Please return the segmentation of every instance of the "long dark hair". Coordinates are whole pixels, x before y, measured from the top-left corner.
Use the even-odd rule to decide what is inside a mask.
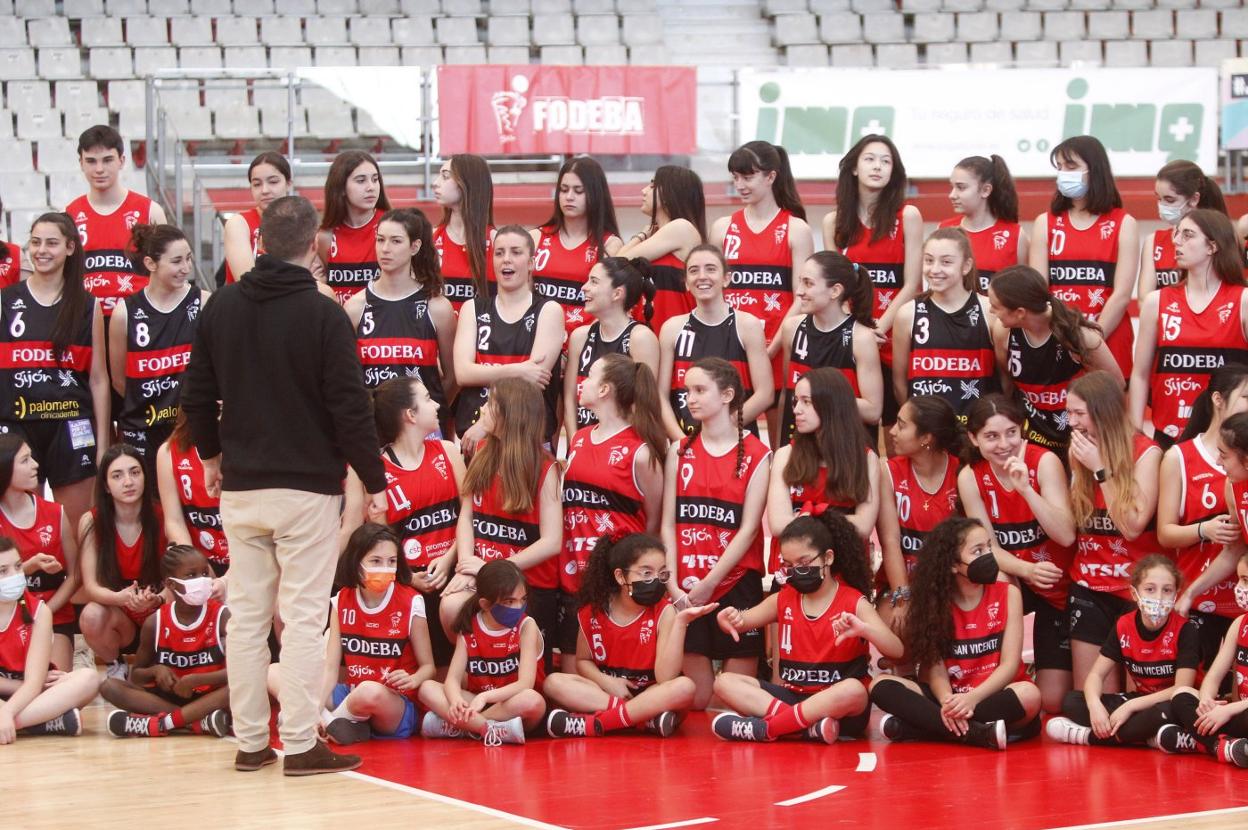
[[[247,177],[249,182],[255,168],[263,164],[270,165],[284,177],[288,184],[292,181],[292,172],[288,160],[282,155],[274,151],[265,151],[254,157],[248,166]]]
[[[973,175],[980,184],[989,184],[992,188],[987,199],[988,212],[997,220],[1010,223],[1019,222],[1019,202],[1014,180],[1002,156],[994,154],[987,158],[980,156],[972,156],[963,159],[955,165],[955,169],[965,170]]]
[[[609,610],[610,599],[622,589],[614,578],[615,570],[627,571],[644,554],[651,551],[665,552],[662,542],[653,536],[640,533],[631,533],[613,542],[610,537],[604,536],[598,539],[588,558],[577,598],[578,606],[588,605],[597,610],[605,612]]]
[[[643,258],[603,257],[598,262],[603,268],[613,288],[623,287],[625,291],[623,306],[626,313],[635,307],[638,302],[644,298],[643,313],[644,321],[648,324],[653,315],[653,301],[657,291],[653,279],[652,267],[649,261]]]
[[[1238,236],[1234,225],[1226,214],[1211,209],[1195,208],[1182,218],[1191,221],[1216,248],[1212,257],[1212,270],[1221,282],[1244,287],[1246,283],[1243,271],[1243,252],[1239,245]]]
[[[1082,330],[1087,329],[1101,335],[1099,325],[1051,294],[1047,281],[1037,270],[1025,265],[1015,265],[994,273],[990,282],[989,289],[1005,309],[1021,309],[1038,314],[1050,313],[1050,328],[1058,343],[1086,367],[1090,365],[1093,356],[1082,337]]]
[[[776,172],[776,177],[771,187],[773,197],[780,208],[803,220],[807,219],[805,209],[801,202],[786,150],[782,146],[759,140],[754,140],[744,144],[733,152],[728,161],[728,171],[733,174],[747,176],[759,172]]]
[[[697,230],[701,240],[706,241],[707,235],[705,195],[702,182],[699,176],[689,168],[673,165],[663,165],[656,170],[654,176],[654,195],[655,203],[654,218],[650,229],[652,233],[657,227],[657,218],[660,205],[671,221],[683,218],[692,223]]]
[[[872,329],[876,328],[876,323],[873,317],[873,287],[864,270],[837,251],[825,250],[813,254],[808,260],[818,267],[826,286],[830,288],[838,284],[843,286],[842,302],[848,305],[850,315],[858,323]]]
[[[917,436],[928,435],[933,439],[933,448],[955,456],[961,456],[965,442],[965,434],[954,409],[943,397],[932,395],[917,395],[909,398],[901,406],[910,408],[911,421],[915,426]]]
[[[890,151],[893,163],[890,179],[881,192],[870,216],[871,241],[876,242],[891,234],[897,221],[897,214],[903,208],[907,183],[906,172],[896,145],[886,135],[870,134],[857,141],[840,161],[836,190],[836,202],[837,210],[834,229],[834,243],[837,248],[846,249],[855,242],[859,233],[859,185],[856,169],[859,158],[867,146],[873,143],[883,143]]]
[[[479,601],[483,599],[492,604],[511,595],[521,585],[526,585],[527,581],[522,571],[509,559],[500,559],[486,562],[475,575],[475,589],[471,597],[460,609],[454,621],[453,630],[460,634],[469,634],[472,630],[472,619],[480,610]]]
[[[981,431],[993,416],[1002,415],[1022,429],[1026,422],[1026,415],[1020,406],[1000,393],[991,393],[975,401],[967,410],[966,432],[968,436],[974,436]],[[969,439],[966,444],[964,459],[968,464],[982,460],[982,454]]]
[[[144,471],[144,484],[140,499],[140,522],[142,530],[141,564],[138,582],[143,587],[159,590],[161,584],[159,543],[163,535],[153,496],[154,484],[143,463],[143,457],[137,449],[127,444],[113,444],[104,453],[95,481],[93,518],[87,532],[94,533],[97,553],[96,572],[99,583],[110,590],[119,591],[125,587],[120,571],[117,553],[116,505],[108,489],[108,477],[111,466],[123,456],[136,460]]]
[[[69,215],[63,212],[49,212],[41,215],[32,223],[31,234],[39,224],[50,224],[55,226],[73,250],[67,255],[62,272],[62,289],[55,320],[51,334],[52,349],[58,367],[64,366],[63,359],[82,327],[84,322],[90,320],[94,308],[93,300],[84,287],[85,254],[77,229]]]
[[[459,207],[464,229],[464,246],[475,291],[477,297],[487,297],[489,268],[486,257],[489,228],[494,225],[492,179],[488,164],[481,156],[463,153],[452,155],[449,160],[451,177],[461,192]],[[441,225],[449,224],[452,210],[444,207]]]
[[[744,388],[741,377],[735,366],[723,358],[716,357],[700,358],[689,368],[699,369],[707,373],[720,392],[730,389],[735,393],[727,405],[731,413],[735,413],[738,438],[736,455],[735,478],[741,478],[744,473],[744,432],[742,411],[745,397]],[[680,446],[680,455],[683,456],[701,431],[702,426],[700,420],[694,424],[693,431],[685,438]]]
[[[1235,390],[1248,381],[1248,366],[1241,363],[1227,363],[1211,372],[1207,386],[1192,404],[1192,412],[1184,431],[1177,441],[1182,442],[1191,440],[1201,434],[1211,426],[1214,414],[1213,394],[1218,394],[1226,407]],[[4,453],[0,450],[0,481],[4,481],[3,470]]]
[[[929,665],[941,660],[946,656],[953,639],[953,619],[951,604],[956,586],[956,576],[954,569],[960,560],[960,553],[968,534],[974,529],[983,527],[978,521],[964,517],[949,517],[926,535],[923,545],[918,555],[916,569],[911,578],[912,594],[910,609],[905,618],[903,639],[909,650],[909,657],[919,663]]]
[[[438,256],[433,241],[432,226],[426,215],[420,209],[410,208],[388,210],[377,223],[393,222],[402,226],[410,242],[420,241],[420,248],[413,256],[410,263],[412,278],[427,288],[430,297],[442,296],[443,290],[443,283]]]
[[[868,458],[862,431],[856,427],[860,420],[852,387],[839,369],[820,367],[807,372],[801,377],[810,385],[812,405],[820,420],[820,428],[813,433],[795,432],[792,438],[790,455],[783,471],[783,481],[789,485],[814,485],[821,465],[827,470],[824,494],[830,501],[852,501],[856,504],[867,501],[870,491]]]
[[[10,432],[0,434],[0,495],[7,491],[12,482],[16,458],[22,446],[28,445],[23,436]]]
[[[583,155],[573,157],[564,162],[558,173],[552,215],[542,226],[558,232],[565,228],[565,219],[561,206],[559,190],[566,174],[573,173],[580,179],[585,192],[588,235],[591,243],[601,248],[609,237],[620,235],[612,198],[605,173],[599,163],[591,157]]]
[[[387,542],[393,543],[398,551],[395,582],[402,585],[410,585],[412,581],[412,573],[404,555],[398,538],[389,526],[372,522],[366,522],[355,529],[350,536],[346,546],[337,563],[334,584],[342,587],[357,588],[361,587],[360,573],[361,563],[371,550],[380,544]]]
[[[395,377],[384,382],[372,391],[373,414],[380,444],[383,447],[394,443],[402,433],[404,412],[415,407],[417,400],[415,387],[423,384],[419,378],[407,377]]]
[[[1088,190],[1085,199],[1085,207],[1091,214],[1100,215],[1123,206],[1123,202],[1114,179],[1108,155],[1102,143],[1093,136],[1082,135],[1069,138],[1056,145],[1050,153],[1050,161],[1055,167],[1059,158],[1069,163],[1075,155],[1087,164],[1087,178]],[[1073,200],[1055,191],[1048,211],[1054,215],[1066,212],[1073,206]]]
[[[371,154],[360,150],[347,150],[338,154],[332,163],[327,175],[324,187],[324,210],[321,223],[321,230],[330,230],[346,223],[349,216],[349,208],[346,192],[346,185],[350,175],[364,163],[371,164],[378,174],[378,199],[374,210],[383,213],[391,209],[391,205],[386,193],[380,166]]]
[[[870,601],[872,588],[872,575],[864,542],[851,523],[841,514],[832,510],[826,510],[817,516],[804,515],[796,517],[784,528],[779,537],[772,542],[779,545],[791,541],[801,541],[822,555],[830,549],[833,553],[833,560],[830,564],[831,571],[843,582],[859,592]]]

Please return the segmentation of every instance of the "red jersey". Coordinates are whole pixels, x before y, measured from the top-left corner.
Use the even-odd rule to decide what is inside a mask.
[[[854,263],[866,269],[873,285],[874,306],[873,318],[877,320],[888,309],[904,284],[905,240],[902,218],[905,206],[897,213],[892,229],[881,239],[873,241],[871,229],[861,223],[856,239],[840,252]],[[884,365],[892,365],[891,338],[881,348],[881,360]]]
[[[634,476],[634,457],[644,443],[633,427],[629,426],[595,444],[593,437],[594,427],[586,427],[577,431],[569,445],[566,470],[564,474],[562,496],[564,524],[563,545],[559,559],[559,584],[565,593],[574,594],[580,589],[581,574],[598,539],[605,534],[645,533],[647,521],[644,498]]]
[[[525,616],[515,628],[499,629],[487,626],[482,622],[483,612],[472,616],[472,629],[470,633],[459,635],[465,640],[467,655],[464,682],[465,689],[474,694],[503,687],[518,680],[521,655],[521,630],[527,625],[536,625],[532,618]],[[540,643],[534,655],[536,670],[535,689],[540,690],[544,679],[543,647]]]
[[[402,467],[388,448],[381,453],[387,482],[387,506],[386,521],[400,538],[402,550],[409,566],[415,571],[427,569],[432,560],[445,554],[455,543],[455,534],[460,508],[460,495],[447,449],[441,440],[427,439],[424,443],[424,453],[420,463],[414,470]]]
[[[1157,429],[1172,438],[1177,438],[1189,420],[1195,399],[1205,388],[1213,371],[1228,362],[1248,363],[1248,342],[1245,338],[1240,318],[1243,287],[1222,282],[1206,308],[1198,314],[1190,307],[1184,284],[1161,288],[1158,293],[1158,311],[1156,352],[1149,387],[1153,422]]]
[[[485,561],[511,558],[540,539],[540,493],[546,476],[555,468],[552,460],[547,456],[543,461],[531,508],[523,514],[508,513],[503,508],[504,497],[501,491],[501,482],[497,474],[486,492],[473,497],[473,512],[472,519],[475,555]],[[545,589],[558,587],[558,557],[554,556],[524,572],[530,587]]]
[[[1151,252],[1156,276],[1155,287],[1160,288],[1171,286],[1177,286],[1183,278],[1184,271],[1177,267],[1173,237],[1174,229],[1169,227],[1159,229],[1153,232],[1152,239]]]
[[[353,687],[370,680],[382,684],[390,671],[401,670],[413,674],[420,666],[411,644],[410,633],[414,618],[426,616],[424,599],[415,588],[395,582],[390,585],[378,606],[371,608],[364,605],[356,588],[342,588],[334,599],[334,611],[339,624],[342,659],[348,684]],[[404,693],[414,701],[416,697],[416,690]]]
[[[1021,232],[1019,222],[1008,222],[998,219],[989,227],[979,231],[970,231],[962,226],[963,217],[955,216],[940,222],[939,228],[956,227],[964,231],[970,242],[977,271],[977,289],[980,294],[986,294],[990,279],[998,271],[1019,264],[1018,249]]]
[[[984,587],[981,601],[971,610],[963,610],[955,602],[950,605],[954,631],[949,651],[944,659],[952,690],[956,694],[968,692],[983,683],[1001,664],[1005,633],[1009,612],[1009,583],[995,582]],[[1025,680],[1027,676],[1020,658],[1012,681]]]
[[[869,686],[869,643],[863,638],[848,638],[838,646],[832,626],[842,613],[854,614],[863,594],[840,582],[830,604],[821,614],[813,617],[805,612],[802,601],[803,595],[790,587],[782,587],[777,596],[777,611],[779,626],[779,680],[784,687],[803,695],[815,694],[845,679],[856,679]]]
[[[15,284],[21,280],[22,254],[21,248],[16,244],[0,241],[0,288]]]
[[[433,241],[439,257],[441,272],[444,282],[444,294],[457,313],[465,301],[474,298],[475,291],[471,269],[465,245],[455,242],[448,234],[446,225],[438,225],[433,232]],[[483,245],[485,252],[484,259],[488,282],[492,289],[495,282],[492,257],[490,249],[494,228],[489,226]]]
[[[998,477],[987,460],[980,460],[972,465],[977,488],[990,517],[996,540],[1000,547],[1019,559],[1029,563],[1050,562],[1061,569],[1063,575],[1053,587],[1044,589],[1027,586],[1056,609],[1065,611],[1070,581],[1068,571],[1074,552],[1073,547],[1058,545],[1049,538],[1020,491],[1007,486]],[[1039,493],[1038,470],[1039,464],[1048,451],[1032,444],[1025,444],[1023,457],[1031,487]]]
[[[1162,549],[1156,535],[1154,519],[1150,519],[1147,529],[1134,540],[1127,540],[1121,533],[1108,513],[1102,487],[1094,484],[1095,492],[1092,514],[1082,527],[1077,528],[1077,540],[1078,550],[1071,565],[1071,578],[1078,584],[1095,591],[1111,593],[1123,599],[1130,600],[1130,572],[1135,563],[1149,554],[1161,552],[1172,555],[1170,551]],[[1137,462],[1143,454],[1157,446],[1152,440],[1137,431],[1133,441],[1133,461]]]
[[[819,466],[814,483],[789,484],[789,497],[794,516],[804,511],[809,512],[813,509],[826,504],[827,509],[847,516],[855,510],[859,503],[850,497],[840,497],[828,493],[826,489],[828,471],[826,466]],[[767,563],[768,571],[773,573],[781,566],[779,544],[774,543],[769,546]],[[878,460],[873,451],[867,448],[867,465],[878,465]]]
[[[653,314],[649,324],[653,331],[660,332],[664,323],[673,317],[692,312],[695,306],[695,301],[686,286],[684,261],[680,259],[672,252],[651,261],[652,279],[656,292],[653,302]],[[642,310],[644,304],[640,301],[633,311],[635,319],[645,322]]]
[[[947,455],[945,475],[935,492],[925,490],[915,474],[910,457],[895,456],[887,460],[896,498],[896,507],[900,531],[900,546],[908,575],[913,573],[927,534],[945,519],[960,513],[957,483],[958,461],[953,455]]]
[[[377,277],[379,272],[376,254],[376,234],[383,212],[375,210],[369,220],[363,226],[353,227],[344,223],[330,229],[330,244],[325,265],[326,281],[339,303],[343,304]]]
[[[168,444],[173,472],[178,487],[179,503],[194,546],[213,564],[225,568],[229,563],[229,550],[220,515],[220,500],[208,494],[204,481],[204,468],[196,448],[192,445],[185,450],[179,449],[175,441],[170,440]]]
[[[126,256],[132,230],[136,225],[148,222],[150,218],[152,199],[130,190],[119,207],[109,214],[100,214],[93,208],[85,194],[71,201],[65,209],[77,227],[85,257],[84,270],[84,285],[91,294],[99,299],[106,322],[116,302],[141,290],[149,283],[149,277]]]
[[[50,554],[61,564],[62,570],[54,574],[39,570],[26,575],[27,589],[35,598],[48,602],[67,579],[68,564],[63,551],[61,531],[62,527],[63,507],[58,503],[31,494],[35,509],[34,523],[26,527],[18,527],[0,510],[0,536],[11,538],[16,545],[23,562],[39,554]],[[53,625],[73,623],[75,619],[74,607],[67,602],[53,614]]]
[[[1072,225],[1068,213],[1057,215],[1047,214],[1049,263],[1048,279],[1051,293],[1093,320],[1102,313],[1113,291],[1118,255],[1118,240],[1126,213],[1122,208],[1115,208],[1098,216],[1088,228],[1080,230]],[[1130,376],[1134,335],[1129,318],[1125,316],[1116,329],[1106,333],[1106,342],[1125,376]]]
[[[33,631],[33,623],[25,623],[22,618],[21,609],[15,604],[12,614],[5,628],[0,631],[0,678],[19,681],[24,679],[26,660]],[[32,622],[42,601],[28,592],[24,596],[25,605]]]
[[[1233,685],[1237,692],[1237,700],[1248,700],[1248,614],[1244,614],[1237,620],[1236,633],[1236,649],[1234,659],[1235,672]]]
[[[770,451],[758,438],[747,432],[743,436],[743,449],[739,466],[737,446],[733,446],[719,457],[706,451],[701,434],[692,439],[680,457],[677,474],[675,532],[678,549],[678,564],[676,577],[681,588],[687,591],[707,576],[738,532],[750,534],[751,541],[740,561],[717,585],[709,600],[717,600],[725,594],[749,571],[761,574],[763,541],[759,526],[742,528],[742,512],[748,486],[758,467],[769,459]]]
[[[960,308],[951,312],[941,308],[930,296],[915,299],[911,335],[910,359],[906,377],[910,396],[931,395],[944,398],[963,421],[967,408],[983,395],[999,391],[993,344],[979,295],[972,292]]]
[[[210,673],[225,668],[225,654],[220,642],[225,625],[222,615],[227,607],[218,600],[210,599],[199,608],[200,614],[192,623],[185,625],[179,621],[171,603],[156,609],[154,665],[165,665],[178,677]],[[193,691],[200,692],[211,690],[211,686],[198,686]]]
[[[559,303],[563,309],[566,333],[570,334],[577,327],[592,322],[594,318],[584,310],[584,298],[581,290],[587,279],[589,272],[600,256],[600,245],[587,239],[572,249],[565,248],[557,229],[544,225],[540,230],[540,238],[534,254],[533,286],[536,293]]]
[[[1182,668],[1197,669],[1200,663],[1199,631],[1187,619],[1176,613],[1170,614],[1165,625],[1157,631],[1151,631],[1144,627],[1138,611],[1134,610],[1118,618],[1115,628],[1101,649],[1101,654],[1124,666],[1139,694],[1150,694],[1174,687],[1177,670]]]
[[[1201,437],[1177,444],[1182,488],[1179,509],[1179,524],[1190,525],[1205,521],[1224,512],[1225,472],[1205,446]],[[1234,573],[1192,601],[1192,610],[1230,618],[1236,617],[1242,613],[1235,600],[1234,589],[1237,578]],[[1177,549],[1175,554],[1185,584],[1189,584],[1204,571],[1221,550],[1221,546],[1208,542]]]
[[[623,625],[616,623],[607,611],[598,610],[589,605],[582,606],[578,612],[579,627],[587,642],[595,665],[605,674],[635,683],[638,690],[644,690],[656,682],[655,671],[660,616],[669,603],[665,597],[654,606],[644,607],[634,619]]]
[[[724,291],[725,300],[735,308],[748,311],[763,320],[767,341],[771,341],[779,331],[782,322],[793,302],[792,271],[792,252],[790,247],[789,226],[793,217],[789,211],[781,209],[761,231],[751,230],[743,209],[732,214],[723,242],[723,250],[730,277],[730,287]]]
[[[263,251],[260,242],[260,229],[261,215],[255,207],[238,213],[244,220],[248,228],[253,260]],[[238,280],[243,275],[236,275],[232,272],[227,259],[225,267],[226,283],[230,284]]]

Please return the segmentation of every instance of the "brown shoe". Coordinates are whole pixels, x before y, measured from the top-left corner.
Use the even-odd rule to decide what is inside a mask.
[[[262,750],[253,752],[237,751],[234,764],[236,770],[247,772],[257,771],[264,766],[275,763],[278,759],[276,752],[271,747],[267,747]]]
[[[318,740],[312,749],[298,754],[287,754],[284,759],[284,776],[301,776],[349,771],[358,768],[362,763],[361,756],[333,753],[323,741]]]

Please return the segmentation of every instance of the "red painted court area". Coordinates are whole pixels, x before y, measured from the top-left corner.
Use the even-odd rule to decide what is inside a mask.
[[[1013,745],[1004,753],[949,745],[852,741],[826,746],[791,740],[768,745],[720,742],[709,731],[709,715],[697,714],[685,722],[677,736],[664,740],[641,734],[581,740],[534,739],[527,745],[490,748],[468,740],[377,740],[350,749],[366,758],[359,773],[549,825],[591,830],[677,824],[739,828],[850,826],[967,830],[1033,830],[1248,806],[1248,773],[1201,756],[1166,756],[1154,750],[1074,747],[1039,738]],[[1248,826],[1248,813],[1227,815],[1226,827]]]

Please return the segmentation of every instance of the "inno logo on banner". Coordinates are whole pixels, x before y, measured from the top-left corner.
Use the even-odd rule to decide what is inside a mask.
[[[534,131],[548,134],[553,133],[612,135],[641,135],[645,131],[644,98],[631,96],[608,96],[592,98],[575,98],[564,96],[536,96],[530,101],[526,96],[530,87],[529,77],[517,73],[510,81],[510,88],[494,93],[491,99],[500,140],[505,144],[514,143],[521,116],[530,105]]]

